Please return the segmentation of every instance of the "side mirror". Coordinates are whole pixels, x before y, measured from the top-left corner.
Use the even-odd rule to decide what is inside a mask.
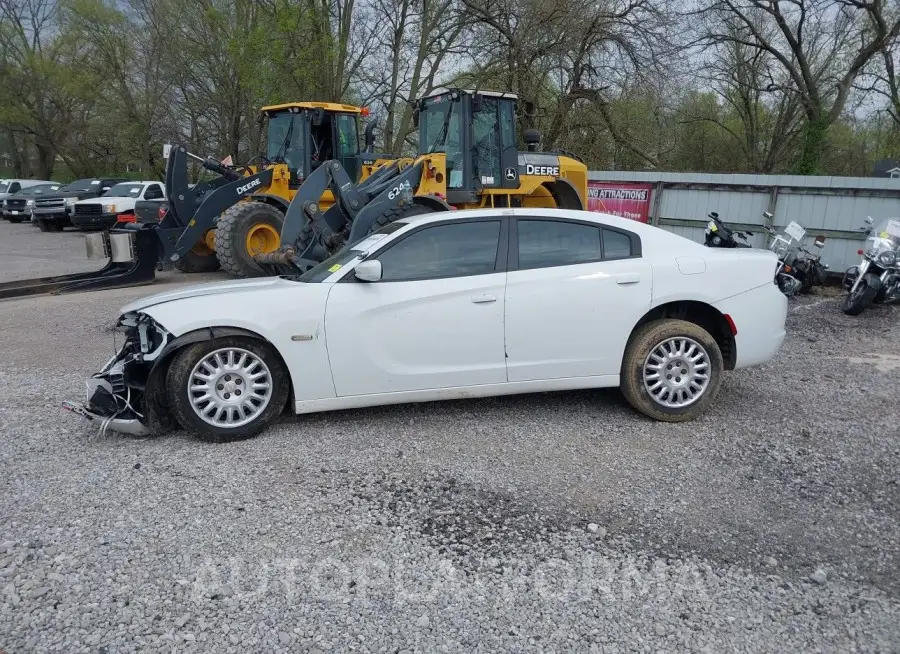
[[[767,220],[771,220],[774,216],[775,215],[770,212],[766,211],[763,213],[763,217],[767,219]]]
[[[871,216],[867,216],[865,220],[865,223],[868,225],[872,225],[873,223],[874,222],[872,217]]]
[[[382,279],[382,263],[376,259],[364,261],[359,263],[354,270],[354,275],[358,280],[366,282],[376,282]]]

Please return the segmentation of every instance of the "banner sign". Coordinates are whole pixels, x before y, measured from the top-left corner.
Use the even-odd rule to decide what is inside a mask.
[[[597,212],[606,213],[645,223],[649,222],[651,192],[653,188],[652,184],[617,182],[603,182],[588,180],[588,210]]]

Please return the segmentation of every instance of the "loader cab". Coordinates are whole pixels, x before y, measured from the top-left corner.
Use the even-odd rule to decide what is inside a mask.
[[[435,95],[421,99],[418,108],[419,154],[442,152],[446,154],[447,166],[447,189],[448,203],[457,204],[477,202],[482,189],[519,189],[518,154],[516,139],[516,110],[517,98],[514,94],[489,91],[470,91],[459,89],[449,89]]]
[[[368,115],[368,109],[335,103],[311,102],[265,107],[261,109],[268,118],[266,157],[270,162],[286,164],[290,172],[289,187],[296,188],[317,168],[325,161],[335,159],[341,163],[353,180],[358,177],[360,167],[359,160],[360,148],[358,126],[358,116]]]

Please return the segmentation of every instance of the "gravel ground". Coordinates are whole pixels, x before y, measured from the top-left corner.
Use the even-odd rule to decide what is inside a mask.
[[[774,363],[727,376],[716,410],[691,425],[662,425],[637,417],[616,392],[580,392],[385,408],[286,418],[255,440],[223,446],[206,445],[180,434],[151,439],[100,436],[58,406],[61,399],[81,396],[82,380],[110,355],[113,337],[104,331],[124,303],[149,289],[124,289],[83,295],[0,302],[0,435],[0,649],[9,654],[24,652],[477,651],[900,651],[900,526],[896,507],[900,498],[900,329],[898,308],[880,306],[856,319],[842,315],[836,298],[815,296],[792,302],[788,339]],[[73,237],[38,234],[1,223],[0,274],[17,275],[5,250],[26,248],[31,233],[56,258],[50,238],[70,249]]]

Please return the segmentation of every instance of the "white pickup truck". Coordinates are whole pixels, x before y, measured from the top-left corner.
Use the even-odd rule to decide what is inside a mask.
[[[74,204],[71,220],[77,228],[85,230],[105,229],[113,226],[117,221],[118,216],[124,214],[133,214],[137,202],[142,200],[165,199],[165,191],[162,183],[155,181],[137,181],[133,182],[123,182],[116,184],[100,197],[92,198],[79,201]]]

